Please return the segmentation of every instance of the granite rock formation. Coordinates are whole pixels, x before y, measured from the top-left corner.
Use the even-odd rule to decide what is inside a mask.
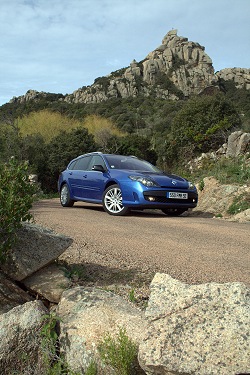
[[[94,83],[89,86],[85,86],[76,90],[71,94],[65,96],[59,95],[58,100],[64,100],[70,103],[96,103],[114,98],[120,98],[135,97],[140,94],[146,96],[153,95],[160,98],[176,100],[181,98],[199,94],[208,89],[218,89],[218,84],[220,80],[228,81],[229,80],[235,83],[236,87],[250,89],[250,69],[240,68],[226,68],[215,73],[214,70],[212,60],[205,52],[205,48],[196,42],[189,41],[188,38],[177,35],[177,30],[171,30],[165,36],[162,41],[161,45],[147,55],[142,61],[138,62],[133,59],[129,67],[123,68],[103,77],[96,78]],[[10,102],[23,103],[32,100],[36,101],[42,98],[48,97],[48,93],[29,90],[25,95],[18,97],[14,97]]]

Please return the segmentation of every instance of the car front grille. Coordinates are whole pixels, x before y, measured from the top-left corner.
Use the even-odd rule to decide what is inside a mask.
[[[185,204],[190,203],[190,204],[197,203],[198,200],[197,195],[196,193],[192,192],[188,192],[188,199],[177,199],[167,198],[167,191],[161,192],[163,191],[153,191],[149,192],[144,192],[144,196],[145,200],[149,201],[153,201],[149,198],[154,198],[153,204],[154,203],[170,203],[175,204],[173,203],[181,204],[181,203]]]

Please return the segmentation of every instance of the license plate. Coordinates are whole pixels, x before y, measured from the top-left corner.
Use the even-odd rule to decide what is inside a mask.
[[[167,198],[178,199],[188,199],[188,193],[174,192],[167,192]]]

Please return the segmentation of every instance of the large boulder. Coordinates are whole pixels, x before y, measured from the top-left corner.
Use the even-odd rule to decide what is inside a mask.
[[[149,320],[149,328],[145,338],[139,348],[139,363],[147,374],[176,374],[225,375],[250,374],[250,320],[249,289],[242,283],[191,285],[185,284],[176,280],[165,274],[157,273],[151,284],[151,293],[146,315]]]
[[[137,345],[141,340],[147,325],[145,317],[143,313],[131,304],[121,297],[110,292],[95,288],[89,287],[77,287],[64,292],[61,300],[58,306],[57,313],[60,318],[60,341],[61,349],[65,354],[65,358],[70,368],[76,372],[85,373],[86,369],[93,358],[98,359],[97,345],[107,332],[113,335],[118,335],[120,328],[125,328],[127,334]]]
[[[72,244],[73,240],[70,238],[63,235],[56,234],[50,230],[34,224],[27,223],[23,223],[21,228],[17,230],[17,241],[11,250],[11,259],[8,260],[7,263],[1,266],[4,272],[6,273],[15,280],[20,281],[24,279],[43,267],[54,261],[56,259]]]
[[[41,369],[42,364],[41,360],[42,356],[41,349],[41,329],[44,323],[42,317],[49,313],[40,300],[39,301],[28,302],[23,305],[15,307],[7,313],[0,315],[0,363],[1,375],[19,374],[39,374]]]

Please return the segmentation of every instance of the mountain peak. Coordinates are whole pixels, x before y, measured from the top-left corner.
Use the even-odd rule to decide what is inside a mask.
[[[234,81],[237,88],[245,87],[250,90],[250,69],[236,68],[230,68],[224,69],[216,73],[214,71],[212,60],[205,52],[205,48],[196,42],[190,41],[186,37],[178,36],[177,29],[171,29],[164,37],[161,45],[147,55],[142,61],[137,62],[134,58],[129,67],[123,68],[104,77],[100,77],[96,79],[93,85],[81,88],[66,96],[60,99],[72,103],[95,103],[108,100],[111,98],[118,98],[135,97],[139,95],[149,96],[152,95],[159,98],[176,100],[194,95],[197,95],[210,87],[217,87],[217,83],[221,79]],[[30,89],[26,94],[19,98],[13,98],[12,101],[19,101],[38,100],[35,98],[50,94],[40,93]]]

